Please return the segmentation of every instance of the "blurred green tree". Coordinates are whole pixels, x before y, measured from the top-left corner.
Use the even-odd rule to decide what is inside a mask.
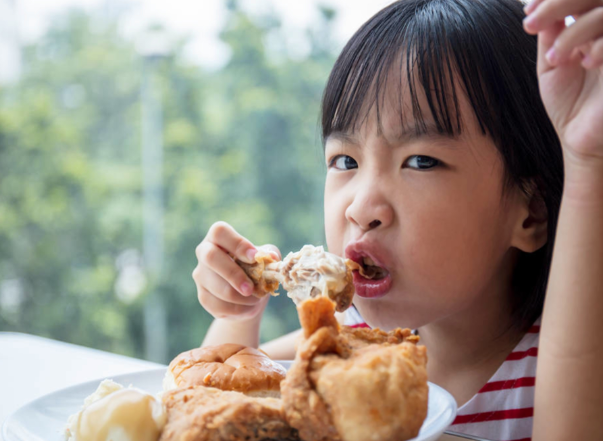
[[[191,273],[196,263],[194,249],[214,221],[226,220],[256,244],[274,243],[285,253],[307,243],[323,243],[322,208],[323,162],[317,128],[319,101],[333,58],[328,38],[334,11],[321,7],[322,23],[307,35],[311,45],[309,55],[301,59],[271,53],[265,42],[284,33],[276,16],[250,18],[235,2],[230,2],[228,19],[221,35],[232,53],[229,62],[219,71],[207,71],[183,61],[183,40],[159,66],[161,94],[163,98],[165,237],[164,269],[161,275],[147,275],[141,258],[142,240],[141,107],[140,93],[143,64],[134,44],[119,35],[117,24],[74,10],[55,23],[42,39],[24,49],[24,73],[18,85],[0,90],[0,329],[26,332],[133,356],[144,357],[143,304],[153,289],[165,300],[168,328],[168,359],[200,343],[211,319],[198,303]],[[262,340],[268,340],[296,328],[298,320],[291,302],[282,296],[272,299],[264,318]]]

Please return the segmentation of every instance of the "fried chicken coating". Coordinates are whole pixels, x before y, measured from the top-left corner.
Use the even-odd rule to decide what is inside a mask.
[[[412,334],[411,330],[407,328],[403,329],[397,328],[389,332],[385,332],[378,328],[369,329],[367,328],[354,328],[347,326],[343,326],[340,330],[340,337],[348,346],[354,349],[358,349],[373,344],[398,344],[407,342],[415,344],[419,342],[419,337]]]
[[[397,329],[391,332],[343,327],[330,319],[334,312],[334,305],[325,297],[304,301],[298,308],[301,324],[309,327],[304,329],[306,337],[298,347],[296,358],[285,379],[281,384],[281,393],[287,420],[291,426],[298,429],[300,437],[306,441],[396,441],[405,440],[416,436],[426,416],[428,391],[426,368],[426,349],[416,345],[418,339],[408,330]]]
[[[201,386],[173,390],[166,392],[163,396],[167,414],[167,423],[158,441],[300,441],[297,431],[288,424],[284,418],[281,399],[250,397],[238,392],[226,391]]]
[[[279,282],[276,278],[272,276],[273,271],[267,268],[276,268],[279,263],[269,253],[262,251],[257,251],[255,258],[255,262],[251,264],[236,260],[236,263],[241,267],[254,283],[254,287],[253,296],[260,298],[270,295],[274,296],[279,295],[275,292],[279,286]]]

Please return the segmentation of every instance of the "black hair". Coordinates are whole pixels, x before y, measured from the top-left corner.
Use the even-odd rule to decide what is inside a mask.
[[[388,75],[400,65],[400,81],[406,80],[412,105],[412,114],[419,132],[426,128],[418,101],[418,81],[426,98],[438,131],[451,137],[459,136],[463,127],[455,84],[456,79],[472,108],[483,134],[492,138],[505,164],[505,187],[516,186],[528,193],[534,191],[546,207],[548,219],[547,243],[538,251],[531,253],[520,252],[513,276],[513,324],[525,330],[542,312],[551,261],[564,178],[562,152],[560,142],[540,97],[536,71],[537,39],[523,31],[524,5],[518,0],[401,0],[391,4],[369,19],[354,35],[344,48],[333,68],[324,91],[321,113],[323,143],[334,132],[353,133],[363,120],[362,110],[376,106],[378,126],[381,131],[380,110]],[[401,125],[405,121],[400,107]]]

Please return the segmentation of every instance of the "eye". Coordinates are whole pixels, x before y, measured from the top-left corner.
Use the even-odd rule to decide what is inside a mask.
[[[329,167],[334,167],[340,170],[347,170],[359,168],[357,162],[352,157],[345,155],[337,155],[331,159],[329,163]]]
[[[406,161],[406,165],[411,168],[419,170],[425,170],[433,168],[439,165],[441,165],[441,161],[431,157],[422,155],[413,155]]]

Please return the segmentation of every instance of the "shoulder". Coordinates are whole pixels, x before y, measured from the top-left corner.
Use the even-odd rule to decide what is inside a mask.
[[[351,307],[346,310],[343,314],[342,321],[338,316],[338,320],[341,324],[352,327],[364,327],[368,328],[369,327],[353,304]]]
[[[537,362],[540,325],[539,318],[528,331],[491,378],[472,399],[459,409],[457,417],[453,424],[453,430],[468,434],[490,438],[494,436],[504,439],[527,439],[531,437]]]

